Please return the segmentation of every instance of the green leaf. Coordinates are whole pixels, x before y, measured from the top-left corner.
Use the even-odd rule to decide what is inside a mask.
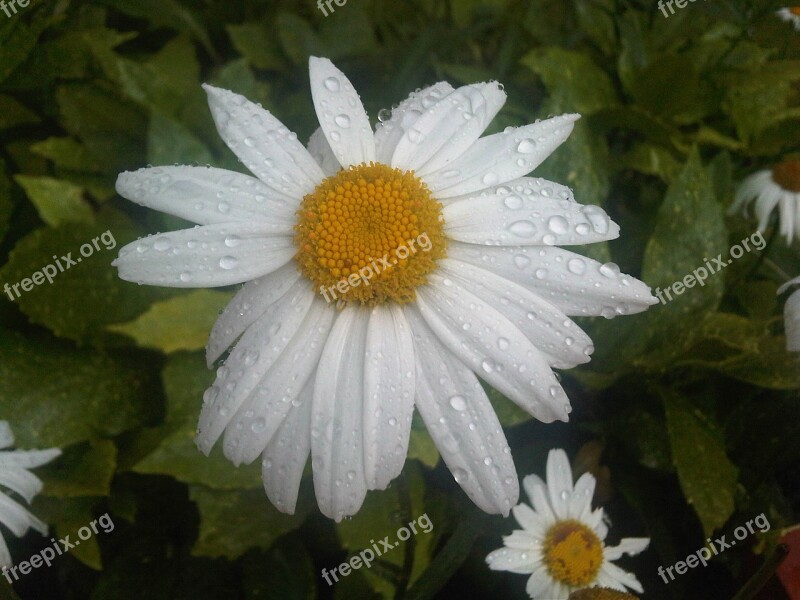
[[[11,193],[11,183],[6,173],[6,164],[4,160],[0,159],[0,241],[4,238],[8,228],[12,213],[14,209],[14,204]]]
[[[54,539],[62,539],[69,535],[70,541],[74,546],[68,553],[87,566],[97,571],[103,568],[97,536],[107,535],[102,527],[97,523],[98,534],[93,533],[87,540],[81,540],[78,535],[79,530],[84,527],[91,527],[91,523],[96,520],[94,509],[100,498],[87,497],[67,498],[51,498],[43,496],[37,496],[34,500],[31,511],[44,521],[55,526],[53,533]]]
[[[277,70],[283,68],[284,63],[276,42],[276,36],[272,35],[266,27],[259,23],[244,23],[240,25],[229,24],[225,27],[236,50],[255,68]]]
[[[684,495],[688,503],[692,505],[702,525],[706,536],[723,526],[733,512],[739,470],[727,457],[723,437],[710,420],[686,400],[674,392],[663,391],[663,398],[673,460]]]
[[[115,270],[110,264],[116,255],[112,250],[139,237],[144,233],[123,217],[109,210],[98,213],[95,225],[67,224],[60,227],[39,229],[20,240],[11,253],[8,262],[0,272],[0,277],[11,286],[17,285],[14,301],[32,321],[47,326],[57,335],[80,341],[117,342],[123,340],[105,330],[106,326],[112,323],[137,317],[154,301],[175,295],[175,290],[133,284],[119,279]],[[33,288],[26,292],[22,286],[29,279],[33,280]],[[36,285],[38,273],[43,273],[40,284]],[[76,264],[72,265],[63,257],[68,256]],[[46,277],[49,272],[51,284]]]
[[[193,484],[189,489],[191,500],[197,504],[201,519],[198,539],[192,551],[193,556],[226,557],[232,560],[237,558],[251,548],[257,547],[267,549],[281,536],[300,527],[308,511],[299,509],[296,515],[288,515],[278,512],[269,501],[263,490],[220,491]]]
[[[412,418],[412,425],[407,456],[408,459],[417,459],[424,465],[430,468],[435,467],[438,463],[440,455],[421,418],[416,411]]]
[[[8,18],[0,29],[0,74],[0,82],[2,82],[24,62],[35,47],[39,38],[47,27],[51,25],[57,19],[46,14],[46,11],[38,10],[31,21],[19,18]]]
[[[36,208],[42,220],[50,226],[57,226],[66,223],[80,223],[90,225],[94,222],[94,215],[91,207],[84,198],[84,189],[67,181],[44,176],[34,176],[16,175],[15,180],[25,191],[28,197]]]
[[[147,123],[140,109],[131,103],[120,98],[114,88],[107,84],[87,84],[82,83],[62,86],[57,91],[56,95],[64,127],[71,134],[83,142],[85,146],[102,165],[106,171],[118,172],[138,163],[144,155],[144,137]]]
[[[67,137],[62,138],[52,137],[44,141],[31,145],[31,151],[53,162],[56,167],[60,169],[90,173],[101,173],[98,163],[87,149],[75,139]]]
[[[679,176],[669,188],[658,213],[655,229],[646,249],[643,266],[643,279],[654,288],[669,288],[673,283],[681,281],[699,267],[703,267],[706,261],[720,254],[727,255],[727,235],[722,207],[716,200],[711,176],[702,166],[698,154],[694,151]],[[673,300],[664,305],[654,307],[651,312],[657,314],[665,329],[671,326],[679,319],[690,318],[690,314],[716,309],[724,291],[724,274],[709,274],[704,286],[697,285],[680,295],[672,295]]]
[[[157,349],[169,354],[181,350],[198,350],[204,348],[210,331],[220,312],[233,296],[229,293],[210,290],[198,290],[154,304],[134,321],[108,326],[108,330],[127,335],[135,340],[138,346]]]
[[[298,535],[291,535],[282,539],[266,553],[249,553],[242,560],[244,598],[248,600],[313,600],[317,598],[317,582],[319,574],[311,557]]]
[[[179,122],[171,118],[155,113],[151,119],[148,134],[148,162],[155,165],[178,164],[209,164],[213,162],[213,158],[207,147],[192,132]]]
[[[140,426],[155,416],[151,396],[153,384],[139,360],[129,354],[125,357],[76,349],[71,345],[50,338],[38,339],[0,329],[0,396],[0,413],[12,423],[20,447],[62,447],[98,437],[110,437]]]
[[[260,463],[235,468],[225,457],[217,446],[208,458],[198,449],[194,442],[204,392],[213,382],[215,374],[206,367],[204,357],[198,353],[182,353],[171,356],[163,372],[164,388],[167,400],[166,416],[163,426],[147,432],[141,442],[152,446],[136,463],[132,470],[140,473],[169,475],[183,482],[220,490],[262,489]]]
[[[0,130],[6,129],[18,126],[36,123],[41,119],[31,110],[10,96],[0,94]]]
[[[46,483],[43,492],[46,496],[62,498],[86,496],[108,496],[110,492],[110,485],[115,471],[117,452],[113,442],[106,440],[92,440],[65,449],[61,457],[49,464],[37,469],[37,475]]]
[[[610,78],[601,68],[597,66],[587,54],[558,47],[547,47],[534,50],[522,58],[521,62],[540,76],[552,97],[552,102],[561,110],[589,115],[601,109],[613,107],[617,102],[617,96]]]

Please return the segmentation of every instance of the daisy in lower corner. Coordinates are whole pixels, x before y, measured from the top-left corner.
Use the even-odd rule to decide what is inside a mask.
[[[800,6],[792,6],[790,7],[785,7],[778,10],[776,14],[783,20],[792,24],[797,31],[800,31]]]
[[[566,453],[560,449],[553,449],[548,456],[546,470],[546,482],[535,475],[528,475],[522,482],[533,507],[522,503],[514,507],[513,514],[522,529],[516,530],[504,539],[504,547],[490,553],[486,559],[490,569],[530,575],[527,582],[526,590],[531,599],[554,600],[567,600],[574,591],[597,587],[626,592],[626,588],[642,593],[642,586],[633,574],[627,572],[612,563],[624,554],[635,555],[646,549],[650,538],[623,538],[618,546],[606,546],[604,541],[608,532],[602,508],[592,510],[591,504],[596,481],[591,474],[585,473],[573,484],[572,472]]]
[[[800,231],[800,159],[789,158],[768,169],[758,171],[749,176],[742,182],[737,190],[734,203],[730,207],[727,214],[732,215],[740,211],[748,217],[748,205],[755,200],[755,214],[758,220],[758,229],[763,232],[767,229],[772,212],[778,208],[780,233],[786,238],[788,244],[791,244],[794,238]]]
[[[645,284],[620,272],[614,263],[602,264],[559,247],[612,240],[620,230],[600,207],[579,204],[565,185],[526,176],[567,138],[578,115],[565,115],[481,137],[507,98],[497,81],[454,88],[443,82],[414,92],[373,129],[352,83],[328,59],[311,57],[309,64],[313,105],[320,124],[306,147],[271,113],[236,93],[205,85],[218,133],[253,176],[214,168],[184,166],[149,168],[120,174],[116,191],[133,202],[199,223],[199,227],[146,237],[122,248],[115,262],[121,278],[134,282],[177,287],[214,287],[245,283],[212,329],[206,351],[209,367],[234,345],[204,398],[196,441],[205,454],[224,434],[223,453],[236,465],[261,458],[266,494],[280,511],[294,512],[304,467],[310,453],[316,499],[323,514],[338,520],[358,512],[368,489],[383,489],[401,472],[407,453],[413,410],[418,410],[454,478],[476,504],[487,512],[507,514],[518,498],[518,480],[505,436],[478,376],[541,421],[568,420],[569,401],[552,369],[572,367],[590,360],[592,342],[569,316],[613,316],[640,312],[656,302]]]
[[[23,537],[30,527],[45,536],[48,532],[48,526],[9,496],[8,492],[18,495],[29,504],[42,488],[42,482],[29,470],[48,463],[61,454],[61,450],[57,448],[42,450],[8,450],[14,443],[14,435],[7,421],[0,421],[0,474],[0,523],[7,528],[17,537]],[[13,565],[9,550],[1,533],[0,535],[0,567],[4,570]]]

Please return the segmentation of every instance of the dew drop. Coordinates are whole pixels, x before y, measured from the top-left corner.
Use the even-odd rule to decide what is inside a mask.
[[[529,238],[534,236],[536,232],[536,228],[532,222],[525,220],[521,220],[513,223],[508,227],[509,232],[521,237]]]
[[[517,147],[517,151],[521,153],[528,154],[533,153],[536,149],[537,144],[534,139],[527,138],[522,140]]]
[[[497,341],[497,344],[500,350],[504,351],[508,349],[510,345],[509,340],[503,337],[499,337]]]
[[[618,265],[612,262],[608,262],[600,266],[599,270],[601,274],[608,278],[616,278],[620,273],[620,269]]]
[[[337,126],[344,128],[350,128],[351,120],[349,116],[345,114],[338,114],[334,120]]]
[[[449,399],[449,403],[452,408],[457,411],[464,411],[467,407],[466,402],[463,396],[458,395],[454,395]]]
[[[266,421],[263,417],[259,417],[252,422],[250,428],[253,433],[259,433],[263,432],[266,428]]]
[[[219,265],[222,269],[229,270],[235,268],[238,264],[238,259],[232,256],[224,256],[219,260]]]
[[[339,92],[340,88],[340,83],[337,77],[329,77],[324,80],[324,85],[329,91],[334,92]]]
[[[563,217],[558,215],[551,217],[548,221],[548,229],[552,232],[556,234],[563,234],[567,232],[569,228],[569,222]]]
[[[154,249],[160,251],[164,251],[168,250],[171,246],[168,238],[164,237],[160,237],[155,240],[153,247]]]
[[[520,254],[515,255],[513,260],[515,265],[520,269],[524,269],[528,267],[531,263],[531,259],[527,256]]]
[[[520,209],[523,205],[523,201],[519,196],[515,195],[510,195],[505,198],[503,202],[506,207],[512,210],[516,210]]]
[[[498,177],[495,173],[489,172],[483,176],[481,180],[483,184],[488,186],[493,185],[498,181]]]
[[[453,476],[456,482],[460,484],[465,483],[469,478],[469,474],[464,470],[460,468],[453,469]]]
[[[230,235],[226,237],[224,242],[227,247],[234,247],[238,246],[241,242],[241,238],[235,235]]]
[[[572,273],[577,275],[581,275],[585,272],[586,268],[586,264],[582,259],[578,258],[573,258],[568,261],[567,266],[568,270]]]

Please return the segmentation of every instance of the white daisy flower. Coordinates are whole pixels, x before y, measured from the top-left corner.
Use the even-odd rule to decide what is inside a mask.
[[[791,352],[800,352],[800,288],[798,288],[787,298],[784,308],[784,319],[787,350]],[[800,276],[787,282],[778,289],[777,294],[780,295],[794,285],[800,285]]]
[[[783,20],[792,24],[796,30],[800,31],[800,6],[793,6],[791,7],[785,7],[778,10],[776,14]]]
[[[0,523],[7,528],[17,537],[23,537],[30,527],[45,535],[49,532],[47,524],[37,518],[7,494],[9,491],[17,494],[30,504],[36,494],[40,493],[43,483],[29,470],[45,464],[61,454],[61,450],[57,448],[27,451],[19,450],[12,451],[4,450],[14,445],[14,436],[7,421],[0,421],[0,449],[5,451],[0,452]],[[9,550],[0,532],[0,567],[9,567],[13,565]]]
[[[763,232],[767,228],[770,215],[775,207],[779,207],[780,232],[791,244],[796,232],[800,231],[800,160],[790,159],[777,164],[770,170],[761,170],[747,177],[738,188],[734,201],[727,213],[732,215],[740,211],[748,217],[748,204],[755,199],[755,212],[759,222],[758,229]]]
[[[534,474],[526,476],[522,483],[534,508],[522,503],[513,508],[513,514],[522,529],[514,531],[504,538],[504,547],[490,553],[486,559],[490,569],[530,575],[526,588],[529,597],[550,600],[566,600],[572,592],[585,588],[602,587],[625,592],[627,587],[640,593],[644,590],[634,575],[623,570],[612,563],[624,554],[635,555],[649,546],[649,538],[623,538],[618,546],[611,547],[604,544],[607,532],[602,508],[592,510],[591,506],[596,480],[591,474],[585,473],[573,484],[572,472],[565,452],[559,448],[549,452],[546,469],[547,483]]]
[[[476,504],[487,512],[507,514],[518,498],[518,481],[502,428],[475,373],[541,421],[567,420],[570,403],[552,370],[587,362],[593,349],[590,338],[567,317],[638,313],[656,301],[646,286],[609,263],[604,265],[558,247],[614,239],[620,230],[600,208],[577,203],[568,187],[526,176],[566,139],[579,115],[564,115],[480,138],[506,98],[496,81],[454,88],[443,82],[413,93],[373,132],[359,97],[349,80],[328,59],[310,58],[311,95],[321,125],[305,148],[275,116],[236,93],[205,85],[219,134],[255,177],[213,168],[180,166],[144,169],[119,175],[117,192],[134,202],[199,223],[199,227],[145,238],[123,247],[115,263],[123,280],[176,287],[214,287],[246,282],[215,324],[206,349],[209,366],[235,343],[213,386],[206,391],[196,441],[206,454],[224,432],[223,452],[234,464],[249,463],[261,455],[266,493],[280,511],[293,512],[304,467],[310,451],[315,491],[322,513],[337,520],[357,512],[368,489],[383,489],[401,472],[407,452],[413,410],[416,406],[453,476]]]

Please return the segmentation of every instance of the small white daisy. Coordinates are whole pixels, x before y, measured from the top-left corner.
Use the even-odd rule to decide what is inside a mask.
[[[785,7],[778,10],[776,14],[784,21],[792,23],[796,30],[800,31],[800,6],[793,6],[791,7]]]
[[[766,230],[772,210],[777,206],[779,210],[780,233],[791,243],[796,233],[800,231],[800,160],[790,159],[777,164],[770,170],[761,170],[747,177],[738,188],[734,202],[728,210],[728,214],[732,215],[740,211],[748,217],[748,204],[755,199],[755,213],[758,220],[758,229],[762,232]]]
[[[559,448],[549,452],[546,469],[547,483],[534,474],[526,476],[522,483],[534,508],[522,503],[513,508],[514,517],[523,529],[516,530],[504,538],[504,547],[490,553],[486,560],[491,569],[530,575],[525,589],[532,599],[566,600],[572,592],[583,588],[603,587],[625,592],[626,587],[641,593],[643,588],[634,575],[623,570],[612,563],[624,554],[635,555],[649,546],[649,538],[623,538],[618,546],[613,547],[604,545],[607,532],[602,508],[592,510],[591,506],[595,485],[595,478],[589,473],[583,474],[574,485],[571,468],[565,452]]]
[[[784,308],[784,319],[787,350],[791,352],[800,352],[800,287],[790,294],[785,303]],[[800,276],[787,282],[778,289],[778,296],[794,285],[800,286]]]
[[[52,449],[27,451],[21,450],[11,451],[7,450],[0,452],[0,523],[10,530],[16,537],[23,537],[30,527],[44,535],[48,534],[48,525],[33,515],[24,507],[7,495],[6,491],[16,493],[29,504],[42,488],[42,482],[28,470],[46,464],[62,453],[57,447]],[[0,450],[6,449],[14,445],[14,437],[8,422],[0,420]],[[1,532],[0,534],[0,567],[10,567],[13,563],[7,546]]]
[[[198,447],[207,454],[224,432],[223,452],[236,465],[261,458],[266,493],[279,510],[293,513],[304,467],[310,452],[315,492],[322,513],[337,520],[358,512],[368,489],[383,489],[400,474],[406,457],[415,406],[454,477],[475,503],[487,512],[507,514],[518,498],[518,480],[502,428],[475,373],[544,423],[568,418],[569,401],[551,368],[569,368],[590,360],[592,341],[568,316],[613,316],[639,312],[656,302],[646,284],[625,275],[612,263],[602,264],[558,247],[614,239],[620,230],[601,208],[577,203],[568,187],[526,176],[566,139],[579,115],[566,115],[480,137],[507,98],[497,81],[454,88],[443,82],[410,94],[374,132],[353,84],[328,59],[310,58],[312,100],[321,126],[306,147],[272,114],[238,94],[206,85],[212,115],[222,138],[255,177],[220,169],[182,166],[144,169],[119,175],[116,191],[134,202],[199,223],[198,227],[144,238],[122,248],[116,262],[120,277],[133,282],[179,287],[215,287],[246,282],[215,324],[206,350],[209,366],[235,344],[205,396],[197,436]]]

